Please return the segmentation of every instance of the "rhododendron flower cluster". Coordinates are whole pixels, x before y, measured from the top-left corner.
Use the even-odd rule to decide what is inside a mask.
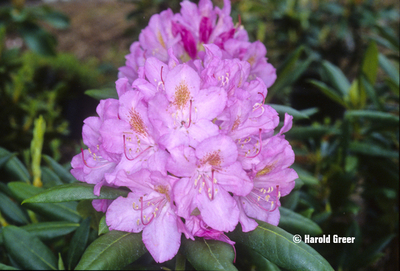
[[[275,109],[263,103],[267,93],[267,82],[274,82],[275,72],[268,78],[269,66],[264,56],[255,55],[266,51],[253,49],[258,46],[247,42],[247,35],[241,26],[233,27],[232,20],[229,16],[230,4],[226,0],[224,9],[212,8],[210,1],[201,1],[198,6],[184,0],[181,14],[172,14],[170,10],[153,16],[148,27],[142,31],[140,42],[134,44],[132,54],[127,59],[136,65],[123,67],[121,74],[129,70],[133,72],[115,82],[119,99],[102,100],[97,108],[98,117],[89,117],[84,121],[83,140],[88,149],[73,157],[71,173],[79,180],[95,185],[94,194],[99,195],[102,186],[125,187],[131,190],[127,197],[120,197],[114,200],[93,200],[93,206],[99,211],[106,212],[106,222],[110,229],[131,232],[143,232],[143,241],[156,262],[164,262],[174,257],[179,249],[182,233],[188,238],[200,237],[218,240],[234,244],[224,233],[233,231],[239,222],[246,233],[258,227],[255,218],[277,226],[279,218],[280,197],[287,195],[294,188],[294,180],[299,176],[289,167],[294,161],[294,154],[283,134],[291,128],[293,118],[286,113],[283,126],[278,132],[274,131],[279,123],[279,117]],[[255,61],[265,68],[259,70],[248,55],[253,55]],[[260,72],[264,77],[257,77]]]

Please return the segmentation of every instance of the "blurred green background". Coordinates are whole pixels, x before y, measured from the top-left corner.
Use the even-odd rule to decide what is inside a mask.
[[[295,191],[282,199],[282,211],[288,214],[278,225],[292,234],[314,233],[356,237],[354,244],[310,244],[337,270],[399,270],[398,234],[399,148],[399,1],[347,0],[340,1],[318,0],[251,0],[246,1],[232,1],[232,17],[237,23],[239,16],[252,41],[259,40],[266,44],[268,61],[277,69],[278,78],[269,91],[266,101],[282,115],[287,112],[294,116],[294,126],[286,136],[295,151],[296,161],[293,167],[299,173]],[[84,94],[86,90],[112,88],[117,77],[117,68],[124,65],[124,58],[132,42],[137,40],[141,29],[146,26],[151,15],[168,8],[179,13],[180,5],[178,0],[132,1],[30,1],[0,1],[0,177],[0,226],[15,225],[28,231],[38,222],[52,223],[55,218],[34,208],[17,204],[40,188],[32,186],[31,194],[19,195],[10,183],[23,180],[30,186],[39,177],[45,188],[73,180],[68,172],[72,156],[78,153],[82,145],[81,132],[83,119],[94,114],[98,100]],[[67,250],[72,246],[71,239],[81,220],[69,217],[70,225],[60,234],[41,239],[54,255],[58,255],[72,269],[77,261]],[[92,226],[85,222],[88,237],[82,245],[84,249],[96,238],[98,230],[98,213],[82,214],[82,201],[77,207],[81,217],[92,217]],[[7,244],[0,238],[0,264],[17,267],[22,267],[8,255]],[[260,266],[238,254],[237,267],[241,270],[263,270]],[[318,229],[302,221],[302,217],[308,218],[317,224]],[[77,206],[72,203],[67,207],[76,210]],[[222,6],[222,1],[214,1],[217,5]]]

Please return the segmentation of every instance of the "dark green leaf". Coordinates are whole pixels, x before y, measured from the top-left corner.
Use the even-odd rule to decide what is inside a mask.
[[[68,270],[72,270],[76,265],[81,257],[86,247],[89,235],[90,225],[90,218],[86,218],[81,224],[74,234],[72,239],[70,243],[70,245],[67,256],[67,262]]]
[[[282,198],[281,199],[282,206],[288,209],[293,210],[297,207],[300,197],[300,192],[298,191],[292,191],[290,194]]]
[[[322,229],[316,223],[309,219],[303,216],[283,207],[279,208],[281,216],[279,223],[279,227],[293,234],[299,234],[303,235],[305,234],[309,234],[314,236],[322,234]]]
[[[397,86],[398,89],[399,85],[399,78],[400,78],[399,74],[399,70],[396,68],[395,67],[386,56],[380,53],[379,54],[379,63],[382,68],[386,73],[394,82]]]
[[[15,226],[8,226],[3,229],[3,236],[6,249],[12,258],[20,264],[22,268],[26,269],[53,270],[57,270],[57,259],[48,247],[41,242],[37,237],[32,235],[26,231]]]
[[[42,222],[31,224],[21,227],[23,229],[29,232],[33,235],[38,237],[40,240],[45,241],[60,237],[70,233],[77,229],[80,225],[77,223],[65,222],[59,221],[61,222]]]
[[[384,248],[390,243],[395,236],[394,234],[390,234],[378,240],[369,246],[367,248],[362,254],[359,259],[363,259],[362,261],[358,261],[359,266],[366,266],[372,262],[372,260],[376,259],[376,256],[380,253],[381,253]]]
[[[116,231],[111,231],[101,236],[92,243],[91,243],[82,256],[81,260],[76,267],[76,270],[90,270],[94,269],[101,270],[117,270],[133,262],[143,255],[147,251],[142,241],[142,235],[139,233],[131,233]]]
[[[105,88],[103,89],[93,89],[85,91],[85,94],[89,96],[98,100],[106,99],[111,98],[118,99],[118,95],[115,88]]]
[[[309,118],[308,116],[293,108],[288,106],[273,104],[267,104],[276,110],[279,114],[283,115],[286,113],[287,113],[293,116],[295,120],[300,119],[304,119]]]
[[[77,210],[82,217],[85,218],[91,217],[91,227],[97,231],[98,231],[98,228],[101,218],[104,217],[104,213],[99,211],[95,210],[92,204],[92,200],[82,200],[78,203]]]
[[[41,167],[41,180],[43,184],[43,188],[48,188],[60,185],[64,184],[63,183],[59,177],[52,171],[47,167]]]
[[[68,221],[75,222],[79,222],[81,218],[79,214],[70,204],[66,203],[27,203],[23,205],[23,206],[37,213],[55,220]],[[37,194],[44,191],[43,189],[21,182],[12,182],[7,184],[8,186],[17,200],[21,202],[28,198],[32,197]]]
[[[187,239],[183,236],[181,246],[181,251],[196,270],[237,270],[233,264],[233,262],[235,255],[232,246],[224,242],[219,241],[215,240],[206,240],[202,238],[196,238],[195,241]]]
[[[64,29],[68,27],[69,27],[69,19],[67,16],[60,12],[56,11],[52,11],[47,13],[46,13],[43,18],[44,20],[52,26],[59,29]]]
[[[58,176],[64,183],[70,183],[78,181],[73,177],[71,173],[49,156],[44,154],[43,153],[42,157],[47,163],[49,166]]]
[[[335,89],[339,90],[342,95],[342,97],[346,97],[350,88],[350,83],[346,77],[343,73],[338,67],[327,61],[322,61],[322,65],[326,72],[328,76],[329,81]]]
[[[27,215],[22,210],[19,206],[8,197],[4,194],[0,192],[0,211],[6,220],[14,224],[21,225],[29,223],[29,219]]]
[[[0,270],[21,270],[12,266],[10,266],[0,263]]]
[[[99,226],[98,235],[101,235],[106,233],[109,232],[109,229],[107,225],[105,220],[105,216],[103,216],[100,221]]]
[[[383,110],[383,107],[381,103],[378,98],[377,93],[373,86],[370,82],[368,82],[364,75],[360,77],[360,82],[361,86],[365,91],[365,92],[372,101],[377,109],[382,110]]]
[[[17,157],[14,157],[9,160],[8,161],[4,166],[5,171],[12,176],[17,180],[25,181],[25,182],[29,183],[30,177],[29,173],[27,169]],[[0,157],[8,156],[11,153],[5,149],[1,147],[0,148]]]
[[[362,118],[370,121],[375,122],[386,125],[396,126],[396,128],[399,124],[399,116],[394,115],[389,113],[377,111],[367,110],[350,110],[345,113],[345,117],[349,119],[355,119]]]
[[[99,197],[95,196],[93,193],[94,184],[89,184],[81,182],[76,183],[66,184],[50,188],[35,196],[24,201],[23,203],[35,203],[56,202],[60,202],[80,200],[89,199],[115,199],[120,196],[126,197],[130,191],[104,186],[101,188],[101,192]]]
[[[368,46],[363,60],[362,68],[362,73],[365,74],[369,82],[373,85],[375,84],[377,75],[378,67],[378,49],[376,43],[373,41],[371,41]]]
[[[335,128],[323,126],[296,126],[298,127],[294,127],[284,135],[289,139],[306,140],[312,138],[316,138],[316,139],[320,138],[325,135],[332,134],[339,134],[339,130]],[[303,180],[305,183],[307,182]]]
[[[291,270],[303,270],[312,271],[333,270],[332,268],[326,260],[312,248],[303,242],[297,244],[293,242],[293,236],[285,231],[277,227],[261,221],[257,221],[259,225],[254,231],[244,233],[239,225],[234,232],[228,234],[231,239],[236,242],[247,246],[253,249],[278,266]]]
[[[399,157],[399,153],[398,151],[390,150],[385,149],[377,145],[369,143],[363,142],[351,142],[349,147],[350,151],[357,153],[366,155],[371,156],[384,157],[393,158],[397,158]]]
[[[280,271],[279,267],[275,265],[275,264],[268,260],[257,252],[250,248],[242,245],[235,245],[237,254],[239,256],[236,264],[239,268],[239,270],[243,270],[264,271]]]
[[[347,107],[347,105],[342,97],[334,90],[329,87],[324,83],[316,80],[311,80],[307,81],[309,82],[318,88],[324,94],[332,100],[340,104],[345,107]]]
[[[17,153],[8,153],[8,154],[4,152],[0,154],[0,170],[9,160],[17,155]]]
[[[31,23],[26,23],[28,24],[23,24],[19,30],[22,37],[28,47],[33,51],[39,54],[50,56],[55,56],[55,40],[53,36],[52,36],[42,28],[35,24]]]
[[[319,184],[319,180],[313,176],[313,175],[296,164],[294,164],[290,167],[292,168],[296,171],[299,176],[299,178],[303,181],[305,185],[317,185]]]

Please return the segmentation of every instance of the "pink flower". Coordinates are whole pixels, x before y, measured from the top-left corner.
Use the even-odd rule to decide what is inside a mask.
[[[194,238],[187,231],[183,223],[175,213],[175,208],[172,201],[172,193],[171,188],[176,179],[170,176],[166,177],[159,173],[155,172],[152,173],[147,170],[142,170],[131,175],[127,175],[123,170],[119,172],[116,184],[126,186],[132,190],[126,198],[120,197],[113,201],[108,208],[106,215],[106,222],[110,230],[117,230],[129,232],[143,232],[142,238],[144,243],[156,262],[163,262],[172,259],[176,254],[180,246],[182,232],[186,233],[188,237]]]
[[[201,0],[198,5],[188,1],[181,2],[181,12],[174,15],[170,9],[152,16],[147,27],[143,29],[139,37],[139,42],[133,43],[130,49],[130,53],[126,57],[126,65],[120,68],[119,78],[127,77],[131,83],[138,78],[139,67],[143,67],[145,59],[153,56],[164,63],[168,63],[169,57],[168,50],[171,48],[179,60],[183,63],[198,59],[204,60],[204,44],[214,44],[222,50],[222,59],[236,59],[250,63],[250,78],[254,79],[257,77],[261,78],[268,88],[270,87],[276,79],[276,72],[274,67],[267,62],[265,46],[260,42],[249,43],[248,36],[242,25],[238,24],[234,25],[232,18],[230,16],[231,6],[229,0],[224,0],[224,7],[222,10],[217,7],[213,8],[211,0]]]

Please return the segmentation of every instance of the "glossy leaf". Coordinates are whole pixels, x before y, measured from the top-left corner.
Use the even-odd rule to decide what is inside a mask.
[[[120,269],[136,260],[140,257],[147,251],[142,241],[142,235],[139,233],[130,233],[118,231],[111,231],[106,234],[102,235],[89,245],[75,269],[78,270],[90,270],[94,269],[101,270],[116,270]]]
[[[37,195],[26,200],[22,203],[29,203],[60,202],[71,201],[89,199],[114,199],[120,196],[126,196],[130,191],[104,186],[101,188],[101,192],[99,197],[95,196],[93,193],[94,184],[89,184],[81,182],[66,184],[50,188]]]
[[[59,177],[52,171],[47,167],[41,167],[41,180],[43,184],[43,188],[48,188],[60,185],[64,184],[63,183]]]
[[[300,235],[309,234],[315,236],[322,234],[322,229],[313,221],[303,216],[283,207],[279,207],[280,213],[281,215],[279,223],[279,227],[293,234],[302,234]]]
[[[22,181],[29,183],[30,177],[29,173],[27,169],[17,157],[13,157],[9,159],[7,163],[5,163],[4,168],[6,172],[15,178],[15,180]],[[0,148],[0,157],[3,157],[10,154],[10,152],[5,149],[1,147]]]
[[[81,218],[79,214],[70,204],[66,203],[27,203],[22,206],[44,216],[52,219],[60,221],[64,221],[79,222]],[[28,198],[32,197],[37,194],[43,191],[43,189],[21,182],[10,182],[8,186],[17,200],[21,202]]]
[[[278,266],[291,270],[303,270],[314,271],[333,270],[332,268],[326,260],[312,248],[303,242],[297,244],[293,242],[293,236],[285,231],[277,227],[261,221],[257,221],[259,225],[254,231],[243,233],[240,224],[234,232],[227,234],[234,241],[249,247],[253,249]]]
[[[47,12],[43,17],[44,20],[52,26],[58,29],[64,29],[68,27],[69,27],[70,23],[69,19],[67,16],[60,12],[54,11],[50,11],[52,12]]]
[[[290,167],[292,168],[296,171],[299,177],[303,182],[306,185],[317,185],[319,184],[319,180],[313,176],[313,175],[296,164],[294,164]]]
[[[325,135],[332,134],[339,134],[339,130],[335,128],[323,126],[298,126],[296,127],[292,127],[292,129],[285,134],[288,139],[307,140],[305,139],[314,138],[320,138]]]
[[[21,270],[12,266],[7,265],[0,263],[0,270]]]
[[[329,82],[331,83],[333,87],[339,91],[342,95],[343,97],[347,96],[348,92],[350,88],[350,83],[346,77],[343,73],[338,67],[327,61],[322,61],[322,65],[324,69],[327,74]]]
[[[33,51],[39,54],[50,56],[55,56],[55,39],[47,32],[42,28],[35,24],[31,23],[27,23],[23,24],[19,30],[22,37],[28,47]]]
[[[57,174],[60,179],[65,183],[70,183],[78,181],[73,177],[71,173],[58,163],[52,158],[50,156],[43,154],[42,157],[53,171]]]
[[[280,268],[276,265],[252,249],[243,245],[239,245],[235,244],[237,255],[240,255],[237,260],[236,264],[239,268],[239,270],[243,270],[266,271],[280,271]]]
[[[109,232],[109,229],[107,225],[105,220],[105,216],[104,215],[101,219],[98,227],[99,227],[98,231],[98,235],[101,235],[106,233]]]
[[[118,99],[118,95],[115,88],[105,88],[103,89],[93,89],[85,91],[85,94],[89,96],[98,100],[106,99],[111,98]]]
[[[399,153],[398,151],[390,150],[385,149],[377,145],[369,143],[363,142],[351,142],[349,148],[352,152],[353,152],[370,156],[384,157],[393,158],[397,158],[399,157]]]
[[[3,152],[5,153],[0,154],[0,170],[9,160],[17,155],[17,153],[9,153]]]
[[[70,245],[67,256],[67,262],[68,270],[72,270],[75,267],[84,251],[86,247],[89,235],[90,225],[90,218],[86,218],[81,224],[74,234],[70,243]]]
[[[369,82],[373,85],[375,84],[377,76],[378,68],[378,56],[379,52],[376,43],[373,41],[371,41],[368,46],[364,57],[361,69],[362,69],[362,73],[365,74]]]
[[[345,113],[345,117],[349,119],[357,119],[361,118],[374,122],[381,124],[389,125],[398,127],[399,121],[399,116],[394,115],[389,113],[377,111],[367,110],[352,110]]]
[[[0,192],[0,211],[6,220],[15,224],[21,225],[29,223],[29,219],[26,214],[22,210],[19,206],[8,197],[4,194]]]
[[[196,270],[237,270],[233,263],[235,255],[232,246],[224,242],[219,241],[215,240],[206,240],[202,238],[198,238],[194,241],[183,237],[180,250],[190,263]]]
[[[44,241],[51,240],[55,238],[63,236],[72,232],[78,228],[80,224],[76,223],[66,222],[61,221],[57,222],[53,221],[54,222],[43,222],[35,223],[20,227],[23,229],[29,232],[33,235],[38,237],[40,240]]]
[[[386,56],[380,53],[379,54],[379,63],[382,68],[386,73],[393,81],[397,86],[398,89],[399,83],[399,78],[400,78],[399,74],[399,70],[396,68],[395,67]]]
[[[57,259],[49,248],[40,241],[38,237],[32,235],[26,231],[15,226],[8,226],[3,229],[3,233],[4,243],[7,251],[10,255],[22,268],[26,269],[53,270],[57,270]]]
[[[267,104],[270,106],[274,109],[280,114],[283,115],[286,113],[287,113],[293,116],[295,120],[300,119],[305,119],[309,118],[308,116],[295,109],[291,107],[282,105],[274,104]]]
[[[324,94],[329,98],[334,101],[340,104],[345,107],[347,107],[347,105],[344,100],[336,91],[329,87],[324,83],[316,80],[310,80],[307,82],[309,82],[315,86]]]

